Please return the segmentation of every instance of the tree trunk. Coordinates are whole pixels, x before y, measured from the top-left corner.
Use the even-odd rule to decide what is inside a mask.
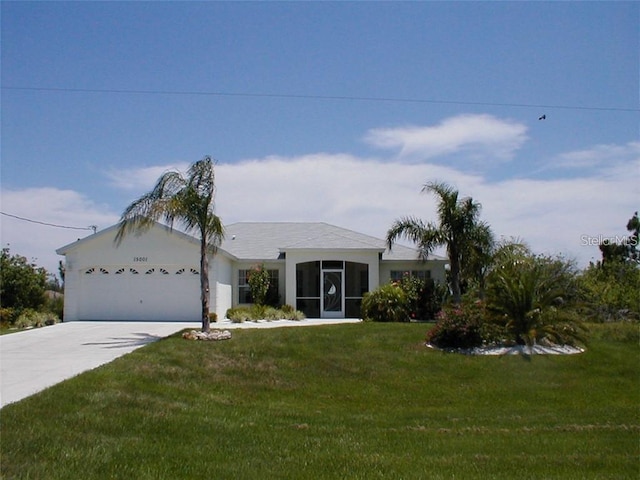
[[[460,272],[461,269],[460,264],[460,258],[457,249],[449,247],[449,252],[450,259],[451,277],[451,286],[454,304],[458,306],[461,302]]]
[[[207,246],[206,235],[201,235],[201,249],[200,274],[201,294],[202,316],[202,331],[208,333],[210,330],[209,307],[209,276],[208,267]]]

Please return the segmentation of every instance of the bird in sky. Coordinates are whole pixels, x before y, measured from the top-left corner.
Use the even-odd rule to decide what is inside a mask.
[[[539,120],[545,120],[546,118],[546,114],[544,114],[537,119]]]

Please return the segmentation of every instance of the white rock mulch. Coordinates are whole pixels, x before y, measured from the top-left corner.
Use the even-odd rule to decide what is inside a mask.
[[[200,331],[194,330],[183,333],[182,337],[188,340],[198,340],[215,341],[226,340],[231,339],[232,336],[230,330],[212,330],[208,333]]]
[[[509,355],[569,355],[583,353],[585,349],[568,345],[535,345],[531,347],[522,345],[506,346],[478,347],[471,349],[441,349],[431,344],[427,344],[428,347],[444,351],[469,355],[492,355],[496,356]]]

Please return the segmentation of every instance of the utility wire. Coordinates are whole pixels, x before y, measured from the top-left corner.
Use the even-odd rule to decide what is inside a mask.
[[[88,227],[78,227],[61,225],[44,222],[34,220],[3,212],[0,212],[2,215],[28,222],[52,227],[69,229],[78,230],[93,230],[94,234],[96,232],[97,226],[93,225]]]
[[[514,107],[526,108],[604,111],[635,112],[640,112],[640,108],[605,107],[589,106],[541,104],[511,103],[485,102],[455,101],[451,100],[382,97],[345,96],[265,93],[237,92],[203,91],[150,90],[108,89],[57,88],[53,87],[25,87],[2,86],[2,90],[42,91],[57,92],[88,93],[133,94],[158,95],[181,95],[204,96],[237,97],[277,98],[300,99],[382,102],[409,103],[442,104],[466,105],[475,106]]]

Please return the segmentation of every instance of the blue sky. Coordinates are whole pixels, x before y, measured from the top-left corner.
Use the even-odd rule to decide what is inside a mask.
[[[624,225],[640,204],[639,4],[634,2],[374,2],[262,2],[2,2],[2,108],[1,209],[6,213],[57,225],[105,228],[116,222],[126,205],[153,186],[154,180],[169,167],[181,169],[208,154],[218,159],[218,212],[226,224],[238,221],[325,221],[383,238],[393,220],[405,214],[434,219],[434,200],[419,193],[424,182],[445,180],[483,204],[483,215],[499,236],[523,238],[538,252],[563,254],[583,265],[599,256],[597,247],[585,244],[585,237],[625,235]],[[58,260],[55,249],[91,232],[42,226],[2,215],[2,244],[54,271]]]

